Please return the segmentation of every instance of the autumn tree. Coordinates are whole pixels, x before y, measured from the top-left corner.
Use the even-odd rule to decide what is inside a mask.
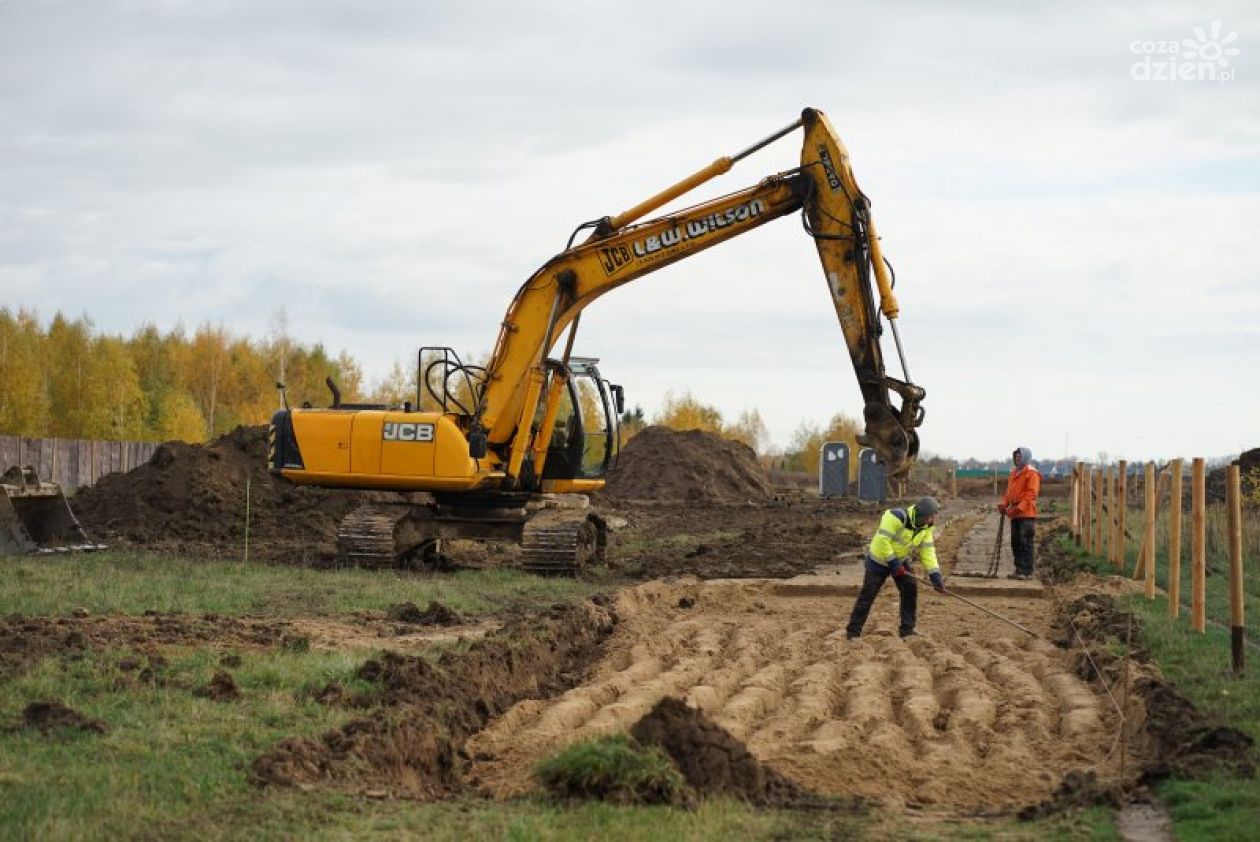
[[[699,430],[721,435],[724,426],[721,412],[715,407],[703,403],[693,397],[689,390],[679,396],[670,391],[665,395],[662,407],[653,420],[654,424],[665,426],[678,430]]]
[[[850,479],[856,478],[858,445],[857,438],[861,431],[859,423],[842,412],[832,417],[825,427],[816,423],[802,422],[795,431],[792,442],[785,455],[785,469],[790,471],[805,472],[817,478],[821,446],[827,442],[846,442],[849,446],[851,455],[850,464]]]
[[[34,313],[20,309],[15,316],[6,308],[0,308],[0,430],[22,436],[39,436],[48,429],[50,408],[47,389],[46,340]]]
[[[769,442],[769,432],[758,409],[743,410],[736,421],[724,427],[722,433],[724,437],[741,442],[756,452],[763,453]]]

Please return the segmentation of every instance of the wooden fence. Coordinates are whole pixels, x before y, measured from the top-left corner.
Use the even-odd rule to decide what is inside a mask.
[[[102,476],[109,473],[127,471],[147,461],[159,445],[153,442],[111,441],[0,436],[0,472],[14,465],[35,468],[41,480],[58,482],[67,493],[77,488],[91,485]]]
[[[1152,461],[1145,464],[1142,479],[1144,502],[1141,544],[1131,576],[1143,581],[1146,599],[1156,599],[1156,559],[1163,553],[1168,565],[1168,604],[1170,616],[1179,617],[1181,606],[1180,589],[1185,467],[1183,458],[1173,459],[1161,472]],[[1113,466],[1096,466],[1078,461],[1072,477],[1071,527],[1077,544],[1093,555],[1108,559],[1120,573],[1128,572],[1125,548],[1131,533],[1126,525],[1129,472],[1127,461]],[[1225,497],[1229,578],[1231,653],[1234,672],[1241,672],[1245,664],[1245,632],[1240,467],[1235,463],[1226,467]],[[1198,633],[1206,632],[1206,474],[1204,458],[1193,458],[1190,473],[1190,536],[1191,628]],[[1156,527],[1160,505],[1167,491],[1168,533],[1167,547],[1158,546]]]

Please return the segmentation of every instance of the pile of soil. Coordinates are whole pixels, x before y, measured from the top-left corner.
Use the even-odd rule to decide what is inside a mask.
[[[1173,776],[1203,780],[1219,774],[1250,779],[1255,775],[1256,765],[1252,738],[1238,729],[1212,721],[1164,678],[1147,653],[1135,644],[1131,657],[1133,674],[1132,689],[1142,705],[1142,714],[1132,718],[1141,724],[1141,733],[1136,735],[1144,759],[1141,778],[1145,783]],[[1135,639],[1139,637],[1140,620],[1119,608],[1111,595],[1089,594],[1071,603],[1065,610],[1090,648],[1091,655],[1109,686],[1119,687],[1123,679],[1124,643],[1131,622]],[[1076,655],[1077,675],[1093,681],[1098,676],[1083,652]],[[1065,621],[1060,643],[1067,647],[1071,632]]]
[[[1256,499],[1260,488],[1260,448],[1254,448],[1244,452],[1231,463],[1240,466],[1242,495],[1246,499]],[[1226,468],[1222,467],[1210,472],[1205,480],[1207,500],[1217,504],[1226,500]],[[1186,490],[1186,504],[1190,504],[1189,489]]]
[[[556,605],[543,615],[519,618],[462,651],[448,651],[435,663],[424,657],[388,654],[365,663],[357,676],[375,686],[370,695],[353,699],[353,705],[370,707],[372,713],[314,739],[303,737],[284,739],[255,760],[250,777],[257,785],[304,786],[319,784],[341,789],[432,799],[458,790],[461,782],[464,741],[493,718],[524,698],[548,698],[570,687],[596,655],[617,620],[603,598],[574,605]],[[343,694],[324,693],[331,700],[340,700]]]
[[[240,691],[232,675],[225,671],[217,671],[207,685],[194,691],[194,695],[221,702],[236,700],[240,698]]]
[[[433,599],[425,610],[421,611],[414,603],[407,602],[391,605],[387,610],[387,617],[394,621],[416,625],[430,625],[445,626],[460,625],[466,621],[454,610]]]
[[[665,697],[629,731],[640,744],[659,746],[668,754],[689,785],[701,796],[733,796],[761,806],[781,807],[800,803],[808,794],[782,775],[759,762],[738,739],[678,698]]]
[[[28,704],[23,713],[23,725],[28,728],[36,729],[45,734],[55,729],[67,728],[101,734],[107,733],[109,729],[105,722],[88,717],[56,701],[35,701]]]
[[[267,472],[266,427],[240,427],[204,446],[172,441],[159,446],[148,462],[126,473],[109,474],[72,496],[71,505],[93,539],[198,555],[240,557],[244,547],[247,481],[249,488],[251,558],[299,563],[323,563],[335,558],[335,528],[344,515],[356,508],[367,495],[361,492],[296,486]]]
[[[740,503],[767,501],[774,497],[774,488],[766,471],[757,460],[755,452],[745,445],[701,430],[678,431],[664,426],[649,426],[639,433],[622,449],[616,468],[609,474],[604,494],[613,499],[682,502],[707,502]]]

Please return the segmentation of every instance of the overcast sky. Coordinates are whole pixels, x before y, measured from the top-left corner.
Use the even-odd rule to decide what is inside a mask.
[[[294,337],[358,357],[371,380],[427,343],[485,354],[516,287],[584,221],[620,211],[721,155],[732,153],[795,119],[804,105],[825,110],[848,147],[895,269],[911,375],[928,390],[923,450],[951,456],[1000,456],[1023,443],[1041,457],[1217,455],[1260,444],[1260,5],[1253,3],[1052,3],[618,2],[433,2],[0,0],[0,305],[89,316],[100,329],[128,334],[145,321],[166,329],[209,322],[261,338],[282,306]],[[585,314],[577,346],[650,413],[668,390],[688,390],[730,415],[756,406],[781,445],[803,419],[821,422],[839,410],[860,418],[861,401],[813,246],[794,216],[642,279],[599,300]],[[745,161],[686,201],[736,190],[798,163],[798,134]],[[1157,80],[1161,63],[1178,71],[1197,26],[1227,65],[1216,79]]]

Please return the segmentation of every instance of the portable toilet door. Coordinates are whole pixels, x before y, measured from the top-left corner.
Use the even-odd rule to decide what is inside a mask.
[[[849,446],[843,442],[827,442],[822,445],[820,453],[819,492],[821,497],[846,497],[849,491],[849,461],[850,453]]]
[[[858,495],[860,500],[865,501],[883,502],[886,498],[887,474],[886,465],[878,460],[876,452],[871,448],[863,448],[859,453]]]

